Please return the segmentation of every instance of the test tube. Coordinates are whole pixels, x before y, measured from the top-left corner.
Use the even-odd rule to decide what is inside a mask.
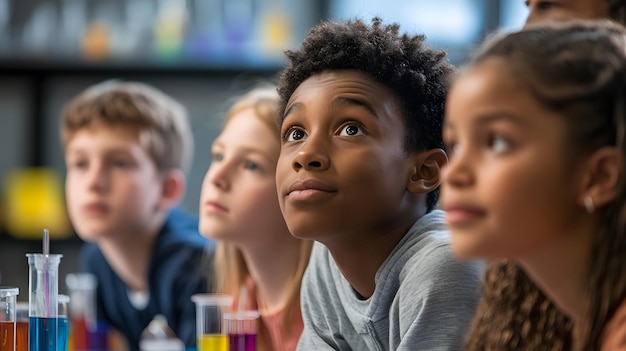
[[[90,273],[71,273],[66,275],[65,281],[69,292],[70,299],[69,312],[72,342],[75,351],[84,351],[89,349],[89,333],[96,330],[96,295],[97,281],[96,276]]]
[[[0,351],[15,351],[15,327],[16,317],[15,313],[16,305],[16,300],[19,290],[17,287],[10,287],[0,286]]]
[[[191,296],[191,300],[195,303],[196,308],[197,351],[228,351],[228,338],[223,327],[223,313],[232,306],[233,297],[227,295],[203,293],[201,294],[195,294]]]
[[[70,300],[70,296],[59,294],[58,297],[58,308],[57,325],[58,329],[57,340],[57,351],[68,351],[69,324],[68,316],[68,312]]]
[[[44,254],[32,253],[27,255],[29,266],[29,349],[40,351],[57,351],[57,335],[58,329],[57,325],[58,309],[58,268],[62,254]]]
[[[28,331],[29,317],[29,303],[25,301],[18,301],[16,305],[16,351],[28,351],[28,343],[29,335]]]

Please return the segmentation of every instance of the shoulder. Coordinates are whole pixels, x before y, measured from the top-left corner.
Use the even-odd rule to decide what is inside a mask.
[[[154,250],[170,250],[172,251],[184,249],[195,251],[202,251],[206,249],[213,249],[216,242],[201,235],[198,230],[198,221],[197,217],[191,215],[178,207],[171,210],[157,238],[157,243]]]
[[[402,275],[407,280],[413,280],[418,281],[430,278],[443,281],[457,279],[468,280],[478,284],[481,278],[482,271],[484,264],[482,260],[463,260],[458,258],[452,253],[452,249],[446,232],[442,232],[425,238],[425,242],[412,252],[405,264],[402,270]]]
[[[626,350],[626,298],[617,310],[615,314],[607,324],[604,329],[600,351],[615,351],[619,350],[621,351]]]
[[[451,244],[451,238],[442,211],[433,211],[431,217],[421,224],[426,230],[415,230],[419,223],[414,226],[409,234],[413,236],[406,243],[405,253],[409,256],[405,262],[400,274],[401,284],[406,285],[422,285],[426,281],[433,282],[433,286],[440,286],[445,289],[457,286],[469,287],[478,289],[484,265],[483,260],[462,260],[453,255]]]
[[[102,266],[103,265],[108,265],[100,249],[97,244],[93,243],[86,243],[81,246],[79,254],[79,262],[81,270],[86,270],[91,271],[93,268]]]

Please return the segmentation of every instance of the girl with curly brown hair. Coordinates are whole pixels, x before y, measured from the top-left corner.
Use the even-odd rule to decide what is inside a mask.
[[[552,349],[601,350],[626,349],[626,197],[624,154],[626,150],[624,132],[626,128],[626,29],[608,21],[579,22],[537,26],[487,41],[454,82],[447,100],[444,135],[451,160],[445,169],[441,200],[451,229],[455,255],[465,258],[509,259],[493,262],[485,284],[489,285],[467,341],[469,349],[490,349],[500,339],[500,347],[511,349]],[[544,294],[563,314],[556,312],[540,294]]]

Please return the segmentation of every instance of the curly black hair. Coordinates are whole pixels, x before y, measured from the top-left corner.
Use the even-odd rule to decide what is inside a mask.
[[[289,50],[285,52],[289,62],[280,75],[277,87],[281,100],[281,116],[283,115],[288,100],[297,87],[304,81],[315,74],[330,70],[355,70],[366,74],[392,90],[398,99],[406,129],[405,150],[409,152],[417,152],[435,148],[443,148],[442,127],[445,100],[451,75],[456,69],[449,63],[446,51],[433,49],[425,46],[425,35],[399,34],[400,25],[396,23],[383,25],[381,18],[373,17],[371,27],[359,19],[344,21],[325,21],[313,27],[308,33],[299,50]],[[439,189],[428,194],[427,205],[429,211],[435,207],[438,200]]]

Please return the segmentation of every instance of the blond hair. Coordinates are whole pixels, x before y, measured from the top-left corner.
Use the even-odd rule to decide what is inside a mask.
[[[106,81],[88,88],[67,103],[62,113],[61,126],[61,138],[64,149],[77,131],[94,126],[97,121],[110,126],[126,126],[137,130],[140,141],[146,149],[153,160],[158,170],[163,171],[174,168],[186,171],[190,168],[193,155],[193,137],[189,123],[186,109],[178,102],[161,91],[149,85],[137,82]]]
[[[214,263],[214,275],[216,291],[233,296],[238,300],[242,285],[245,287],[250,274],[242,253],[235,245],[225,242],[220,242],[217,247]],[[279,110],[279,98],[274,86],[269,85],[255,88],[237,99],[227,112],[224,121],[224,128],[236,114],[247,109],[252,109],[257,118],[271,128],[278,143],[280,139]],[[299,256],[295,273],[290,283],[288,299],[285,305],[282,322],[283,328],[288,328],[294,313],[298,312],[300,308],[299,301],[301,281],[309,260],[312,247],[312,241],[306,240],[301,240]],[[263,329],[262,319],[258,328]],[[263,344],[264,340],[259,339],[259,344]]]

